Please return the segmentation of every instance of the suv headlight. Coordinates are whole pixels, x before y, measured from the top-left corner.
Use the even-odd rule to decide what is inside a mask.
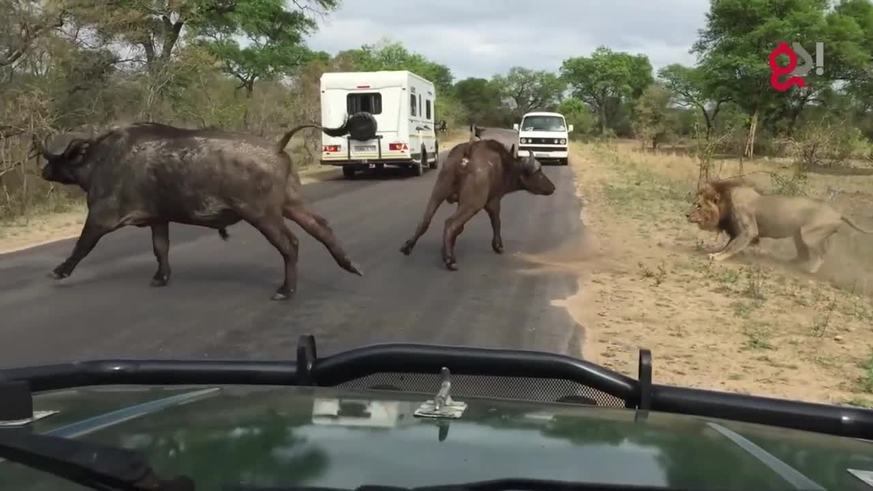
[[[565,144],[567,143],[567,140],[565,139],[560,139],[560,144],[564,145]]]
[[[528,141],[526,138],[521,138],[520,141],[521,144],[525,144],[529,142]]]

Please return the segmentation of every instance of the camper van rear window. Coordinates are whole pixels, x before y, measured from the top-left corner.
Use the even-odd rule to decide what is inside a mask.
[[[355,93],[347,95],[347,108],[348,114],[353,114],[359,112],[367,112],[375,115],[382,113],[382,99],[380,93]]]

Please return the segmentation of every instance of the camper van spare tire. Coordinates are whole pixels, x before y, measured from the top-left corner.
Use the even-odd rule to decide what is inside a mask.
[[[366,141],[376,138],[377,132],[377,122],[375,118],[372,114],[365,112],[361,112],[351,115],[347,123],[349,134],[353,140]]]

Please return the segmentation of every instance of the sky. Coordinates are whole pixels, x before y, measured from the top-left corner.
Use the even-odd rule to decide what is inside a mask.
[[[309,47],[333,54],[365,44],[375,44],[384,39],[401,42],[409,49],[450,68],[456,80],[472,76],[485,78],[504,73],[513,66],[557,71],[564,59],[576,56],[588,56],[598,45],[605,45],[614,50],[646,54],[655,70],[670,63],[694,64],[695,58],[689,51],[705,22],[710,0],[369,0],[342,0],[341,6],[319,22],[319,30],[308,38]]]

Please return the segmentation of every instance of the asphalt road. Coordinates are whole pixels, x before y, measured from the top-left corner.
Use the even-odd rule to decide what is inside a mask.
[[[580,233],[579,202],[575,199],[570,168],[549,166],[544,169],[557,185],[557,192],[548,198],[520,192],[504,197],[502,214],[505,254],[492,253],[490,223],[484,211],[473,218],[457,241],[458,272],[445,270],[439,256],[443,222],[456,207],[444,204],[409,258],[398,251],[420,218],[437,173],[431,170],[422,177],[380,176],[347,181],[337,178],[303,187],[312,208],[325,216],[365,276],[360,278],[342,271],[319,243],[289,222],[301,241],[298,292],[289,302],[268,300],[281,278],[281,256],[253,229],[243,222],[229,229],[230,240],[224,243],[214,230],[171,224],[172,283],[163,289],[147,286],[156,266],[152,252],[149,229],[125,228],[105,237],[69,278],[57,282],[46,275],[71,252],[73,239],[0,256],[0,367],[111,357],[292,359],[299,334],[314,333],[321,354],[375,342],[414,342],[535,349],[580,355],[581,331],[565,310],[549,303],[575,292],[576,278],[558,273],[528,274],[522,272],[528,265],[513,254],[543,252]]]

